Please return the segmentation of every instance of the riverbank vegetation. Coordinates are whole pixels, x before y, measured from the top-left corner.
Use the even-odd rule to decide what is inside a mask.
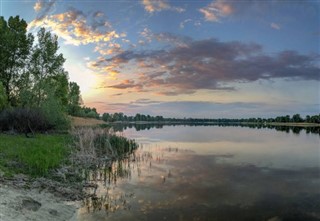
[[[63,67],[65,60],[64,55],[58,52],[59,48],[57,36],[42,28],[38,32],[36,36],[27,32],[27,23],[18,16],[10,17],[7,22],[3,17],[0,17],[0,139],[0,182],[12,182],[10,184],[27,187],[36,182],[35,187],[47,188],[56,192],[61,192],[61,196],[69,195],[71,199],[78,199],[71,189],[78,189],[80,194],[86,181],[82,170],[88,167],[92,167],[103,159],[105,163],[125,156],[127,152],[131,152],[138,147],[134,141],[116,135],[106,129],[98,128],[79,128],[74,122],[70,115],[95,119],[101,118],[95,108],[86,107],[82,105],[80,87],[74,82],[69,81],[68,74]],[[79,188],[75,188],[69,183],[76,183]],[[88,157],[93,161],[87,161]]]
[[[59,46],[57,36],[53,35],[42,27],[38,32],[36,36],[27,33],[27,23],[17,15],[16,17],[10,17],[7,22],[3,17],[0,17],[0,36],[1,40],[0,61],[0,124],[5,126],[0,130],[9,130],[13,132],[39,132],[43,132],[49,129],[66,130],[69,128],[70,124],[67,114],[74,106],[80,105],[80,92],[76,83],[68,81],[68,74],[63,67],[65,59],[61,53],[58,53]],[[40,116],[38,121],[36,116]]]

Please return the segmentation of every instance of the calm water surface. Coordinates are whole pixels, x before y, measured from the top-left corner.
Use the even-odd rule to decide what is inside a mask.
[[[320,134],[308,134],[303,131],[299,134],[289,133],[268,129],[258,129],[231,127],[199,126],[195,127],[183,126],[165,126],[160,129],[153,128],[145,130],[126,129],[122,135],[135,139],[140,144],[140,148],[127,159],[114,163],[111,168],[102,168],[92,178],[98,181],[97,197],[93,199],[88,199],[79,211],[79,220],[138,220],[150,220],[154,221],[167,220],[202,220],[224,220],[267,220],[271,221],[286,220],[320,220]]]

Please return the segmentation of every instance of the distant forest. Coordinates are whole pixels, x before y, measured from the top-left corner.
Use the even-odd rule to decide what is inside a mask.
[[[137,121],[154,122],[173,122],[195,123],[193,122],[202,123],[257,123],[261,124],[266,123],[271,123],[275,122],[280,123],[320,123],[320,114],[312,116],[307,115],[305,118],[301,117],[300,114],[295,114],[291,116],[289,115],[284,116],[280,116],[273,118],[246,118],[236,119],[220,118],[216,119],[202,118],[166,118],[162,116],[154,116],[146,115],[138,113],[134,116],[128,116],[121,112],[119,113],[112,113],[114,114],[104,113],[102,116],[102,120],[106,122],[133,122]]]

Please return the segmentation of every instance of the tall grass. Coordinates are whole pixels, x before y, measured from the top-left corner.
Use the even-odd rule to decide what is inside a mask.
[[[59,167],[67,158],[69,152],[68,143],[69,137],[66,135],[45,135],[39,134],[34,138],[27,138],[22,135],[16,135],[14,136],[10,135],[0,134],[0,168],[10,175],[17,172],[29,174],[33,176],[44,176],[48,175],[49,170]]]
[[[23,135],[12,135],[0,134],[0,169],[9,175],[16,173],[23,173],[35,176],[48,176],[51,169],[57,169],[65,164],[70,164],[74,165],[76,171],[81,168],[89,168],[94,165],[97,165],[108,160],[118,159],[127,155],[137,148],[137,144],[132,140],[110,133],[106,129],[85,127],[86,128],[76,128],[71,131],[71,136],[59,134],[50,135],[38,134],[33,138],[28,138]]]
[[[72,132],[73,137],[74,141],[73,142],[74,146],[73,159],[72,157],[74,163],[89,166],[97,163],[101,160],[112,159],[116,159],[124,156],[130,153],[138,147],[138,146],[134,140],[130,140],[124,137],[116,135],[108,130],[103,128],[81,127],[79,128],[75,128]]]

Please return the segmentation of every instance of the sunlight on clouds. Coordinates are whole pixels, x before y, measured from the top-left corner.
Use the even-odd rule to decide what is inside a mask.
[[[101,17],[103,13],[99,13],[87,14],[79,10],[74,9],[70,9],[69,11],[63,13],[52,15],[46,15],[42,17],[38,18],[34,20],[29,24],[28,29],[31,30],[38,27],[43,27],[47,28],[51,30],[60,37],[64,39],[66,44],[71,44],[76,46],[90,44],[88,43],[108,42],[114,39],[116,39],[126,35],[124,34],[118,34],[105,19]],[[35,10],[40,10],[41,3],[37,4],[37,2],[35,6]]]
[[[179,13],[183,12],[186,10],[180,7],[176,7],[170,6],[168,2],[164,0],[142,0],[142,3],[146,11],[150,13],[159,12],[164,10],[168,10],[175,11]]]
[[[96,46],[94,50],[96,52],[97,52],[102,55],[108,55],[117,54],[123,52],[122,48],[121,50],[121,45],[117,43],[110,43],[108,44],[100,44],[96,45]]]
[[[35,3],[34,8],[35,11],[38,12],[42,9],[42,2],[39,1]]]
[[[106,78],[115,80],[116,79],[119,72],[120,71],[116,70],[117,66],[112,64],[100,67],[99,64],[103,62],[104,62],[105,59],[102,57],[98,57],[97,60],[93,61],[88,61],[86,64],[87,68],[94,71],[95,72],[101,74],[103,74]]]
[[[116,1],[110,3],[106,1],[77,1],[35,0],[30,3],[30,8],[37,16],[29,25],[28,30],[35,33],[41,26],[59,36],[60,50],[66,51],[66,62],[65,69],[69,72],[70,80],[79,83],[85,105],[97,107],[100,112],[111,111],[123,112],[128,111],[133,113],[150,109],[161,112],[161,107],[171,107],[170,111],[183,114],[184,108],[193,113],[196,106],[210,114],[214,106],[222,106],[227,112],[229,107],[238,106],[241,110],[247,103],[253,111],[258,105],[269,104],[271,111],[280,111],[276,108],[297,104],[309,106],[319,100],[318,74],[320,69],[315,55],[305,54],[310,47],[300,51],[309,41],[305,39],[297,44],[284,33],[278,34],[286,23],[286,30],[291,27],[279,16],[262,17],[268,13],[277,14],[278,1],[245,1],[211,0],[206,1],[140,0],[136,2]],[[265,33],[256,33],[262,22],[257,22],[257,17],[262,19]],[[223,28],[215,29],[207,26],[217,27],[216,22],[224,22]],[[303,29],[301,33],[316,32],[315,24],[310,30]],[[276,36],[270,39],[270,45],[264,42],[265,36]],[[300,84],[306,86],[305,91],[297,90]],[[285,2],[281,7],[287,7]],[[270,111],[265,106],[264,110]]]
[[[164,10],[169,8],[169,6],[166,2],[159,0],[153,1],[147,0],[143,0],[142,3],[144,6],[146,11],[150,13],[153,13],[155,11],[159,11]]]
[[[228,2],[224,0],[218,0],[211,3],[206,7],[199,9],[200,12],[204,14],[205,20],[212,22],[216,22],[220,21],[220,18],[227,16],[233,13],[234,9],[233,9],[232,5],[228,4]]]

